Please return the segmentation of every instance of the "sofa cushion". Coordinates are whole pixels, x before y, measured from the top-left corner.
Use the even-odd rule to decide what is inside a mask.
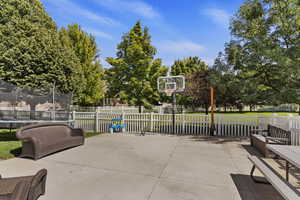
[[[50,126],[48,127],[38,127],[26,130],[24,130],[22,134],[30,136],[30,135],[35,137],[38,138],[39,141],[41,145],[48,144],[55,144],[69,137],[70,137],[70,133],[71,131],[68,127],[64,126]]]

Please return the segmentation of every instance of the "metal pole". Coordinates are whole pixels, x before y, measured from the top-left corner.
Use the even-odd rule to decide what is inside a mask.
[[[173,126],[172,131],[174,135],[175,133],[175,120],[176,122],[175,115],[176,101],[176,93],[175,92],[171,95],[173,96],[173,100],[172,105],[173,103],[172,119]]]
[[[53,107],[53,120],[55,120],[55,108],[56,110],[55,105],[55,81],[53,85],[52,93]]]
[[[215,107],[214,102],[214,88],[212,87],[211,86],[210,91],[211,100],[210,98],[211,103],[210,101],[211,105],[211,128],[210,133],[212,137],[214,134],[215,129],[214,118],[214,105]]]

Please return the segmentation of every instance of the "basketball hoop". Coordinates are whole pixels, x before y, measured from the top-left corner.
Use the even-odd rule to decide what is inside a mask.
[[[173,89],[165,89],[164,92],[167,96],[173,96],[171,95],[175,92],[174,91]]]
[[[180,75],[178,76],[171,76],[171,69],[170,67],[166,77],[165,76],[159,77],[157,80],[157,86],[158,92],[164,93],[168,96],[172,96],[172,94],[176,93],[180,93],[184,92],[185,88],[185,77]],[[172,122],[173,126],[172,127],[174,135],[175,133],[175,123],[176,119],[175,115],[176,101],[176,95],[174,95],[173,98],[173,103],[172,101],[173,107]]]

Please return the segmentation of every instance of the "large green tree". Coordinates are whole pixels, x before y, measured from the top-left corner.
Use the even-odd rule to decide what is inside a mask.
[[[80,61],[81,65],[81,69],[83,73],[84,79],[81,83],[82,90],[80,94],[78,94],[77,103],[81,105],[94,105],[99,102],[100,99],[104,97],[105,90],[104,71],[100,64],[99,57],[99,51],[94,36],[84,32],[78,24],[68,25],[67,29],[63,28],[60,31],[60,38],[65,47],[73,50]]]
[[[300,99],[300,93],[299,89],[300,79],[300,4],[299,0],[247,0],[240,8],[231,22],[231,31],[235,41],[232,41],[230,46],[229,61],[237,69],[244,71],[248,78],[250,78],[259,86],[264,86],[263,90],[267,93],[266,98],[274,103],[299,103]]]
[[[56,26],[53,20],[48,16],[39,0],[0,0],[0,78],[13,84],[34,87],[40,86],[45,87],[51,87],[54,82],[60,91],[65,92],[73,91],[77,92],[80,88],[78,83],[82,80],[82,74],[79,61],[72,50],[63,46],[60,41]]]
[[[156,53],[156,49],[151,43],[151,38],[148,27],[142,28],[141,23],[138,21],[129,32],[123,35],[121,43],[117,47],[117,51],[116,58],[109,57],[105,60],[112,66],[107,72],[108,86],[109,95],[112,97],[119,97],[123,102],[131,105],[144,106],[149,108],[153,104],[157,104],[160,98],[158,91],[157,93],[156,81],[158,77],[166,72],[166,67],[163,67],[160,59],[153,59]]]
[[[204,107],[205,109],[206,114],[208,114],[208,110],[210,105],[210,95],[209,90],[211,85],[210,80],[210,76],[211,70],[201,70],[193,72],[192,72],[186,75],[186,86],[184,94],[188,98],[189,106],[193,108]]]
[[[204,88],[203,84],[206,85],[206,80],[210,79],[208,78],[210,77],[203,77],[203,75],[208,76],[209,76],[208,69],[208,65],[198,57],[196,56],[194,57],[190,57],[175,61],[171,68],[172,75],[184,75],[186,78],[186,92],[183,94],[179,94],[177,95],[178,103],[185,106],[186,107],[192,107],[193,109],[200,105],[205,107],[207,111],[207,100],[206,95],[199,94],[202,92],[206,94],[206,90]],[[201,84],[198,89],[196,89],[197,85],[197,84]]]
[[[172,75],[185,75],[194,72],[198,71],[207,70],[208,69],[208,65],[198,57],[196,55],[195,57],[191,57],[185,58],[181,60],[176,60],[172,66],[171,68]]]

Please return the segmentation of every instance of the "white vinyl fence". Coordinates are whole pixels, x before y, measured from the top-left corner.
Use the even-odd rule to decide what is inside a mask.
[[[115,113],[111,112],[107,113],[101,112],[73,112],[73,119],[75,119],[75,126],[82,128],[87,131],[93,131],[107,133],[109,132],[109,126],[114,118],[123,118],[126,128],[127,133],[151,132],[165,134],[190,135],[210,135],[210,130],[211,122],[210,116],[206,115],[192,114],[176,114],[175,127],[173,132],[172,115],[170,114],[146,113]],[[244,137],[248,137],[252,129],[266,129],[268,124],[271,124],[282,128],[286,130],[292,130],[292,144],[300,144],[300,131],[294,131],[294,129],[300,129],[300,117],[296,116],[256,116],[234,115],[215,115],[215,130],[214,135],[219,136]]]

